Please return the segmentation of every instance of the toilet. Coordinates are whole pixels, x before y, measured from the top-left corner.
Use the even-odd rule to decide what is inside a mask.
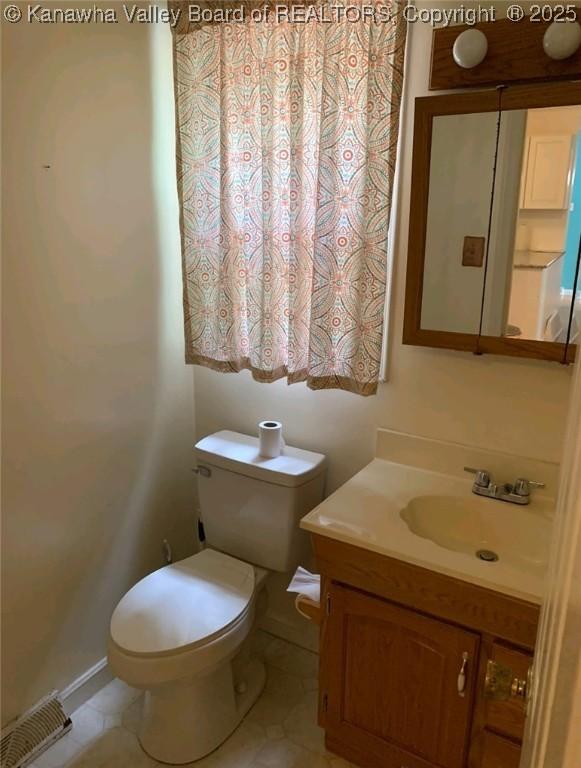
[[[264,583],[270,571],[293,571],[308,553],[308,537],[299,528],[299,520],[323,499],[325,468],[324,455],[287,446],[281,456],[267,459],[259,456],[258,438],[223,430],[200,440],[195,447],[201,520],[205,536],[205,548],[193,556],[153,572],[136,584],[120,601],[112,614],[108,653],[110,667],[117,676],[131,686],[146,690],[138,737],[145,752],[160,762],[180,765],[200,759],[218,747],[230,735],[259,696],[265,683],[265,666],[247,651],[255,621],[259,596],[265,597]]]

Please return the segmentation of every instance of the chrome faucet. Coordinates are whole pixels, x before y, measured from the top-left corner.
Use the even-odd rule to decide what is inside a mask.
[[[507,483],[500,485],[493,483],[491,475],[487,470],[464,467],[464,470],[475,475],[475,479],[472,488],[474,494],[498,500],[521,505],[525,505],[530,503],[531,488],[544,488],[546,484],[522,478],[517,478],[513,484]]]

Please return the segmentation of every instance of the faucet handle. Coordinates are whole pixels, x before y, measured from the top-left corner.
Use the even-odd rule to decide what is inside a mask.
[[[468,467],[464,467],[464,471],[474,474],[476,476],[475,479],[474,484],[479,487],[484,488],[488,488],[491,483],[491,476],[488,470],[479,469]]]
[[[529,480],[525,478],[517,478],[514,484],[513,489],[513,493],[519,496],[529,496],[531,488],[545,488],[545,483]]]

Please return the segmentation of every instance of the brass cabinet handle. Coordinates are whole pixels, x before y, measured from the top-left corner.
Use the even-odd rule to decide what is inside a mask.
[[[513,677],[512,669],[496,662],[492,660],[488,660],[487,664],[484,691],[487,698],[500,701],[515,698],[526,699],[527,691],[527,680]]]
[[[510,695],[513,697],[519,697],[525,700],[527,689],[527,680],[521,679],[514,677],[511,684],[511,688]]]
[[[462,661],[460,670],[458,675],[457,682],[457,688],[459,696],[463,697],[465,696],[466,680],[466,670],[469,656],[467,652],[462,653]]]

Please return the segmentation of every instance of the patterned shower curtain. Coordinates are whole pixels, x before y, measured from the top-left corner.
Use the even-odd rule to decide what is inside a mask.
[[[267,16],[264,3],[196,2],[197,13],[206,12],[205,20],[191,20],[190,2],[173,2],[181,14],[174,31],[174,51],[178,188],[180,201],[185,323],[186,361],[228,373],[248,368],[257,381],[270,382],[286,376],[289,383],[304,381],[313,389],[339,388],[366,395],[376,392],[380,365],[387,268],[387,238],[396,154],[406,29],[397,1],[375,6],[354,0],[343,7],[334,2],[305,6],[273,4]],[[237,20],[228,20],[227,12],[238,13]]]

